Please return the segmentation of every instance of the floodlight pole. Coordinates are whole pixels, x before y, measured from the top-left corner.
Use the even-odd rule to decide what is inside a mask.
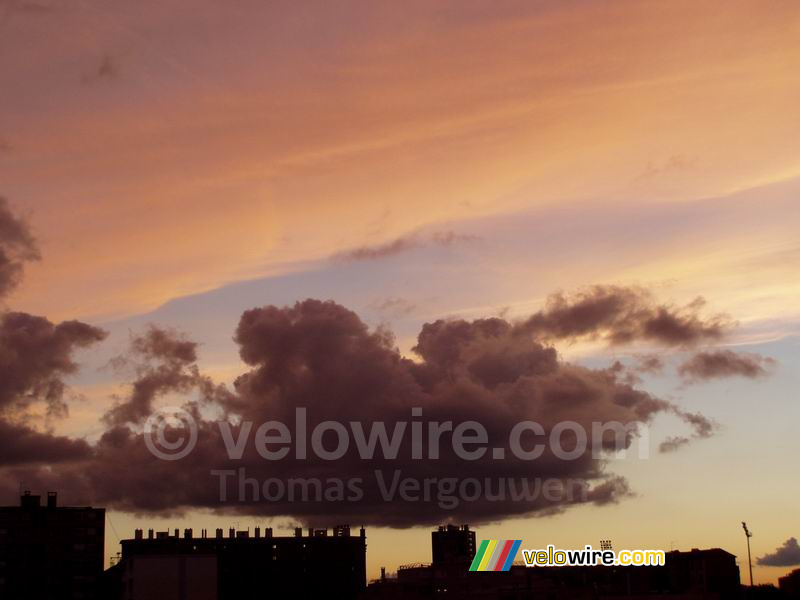
[[[751,556],[750,545],[750,538],[752,537],[752,533],[749,530],[745,522],[742,522],[742,526],[746,535],[747,541],[748,558],[749,572],[750,582],[750,586],[753,587],[753,577]]]

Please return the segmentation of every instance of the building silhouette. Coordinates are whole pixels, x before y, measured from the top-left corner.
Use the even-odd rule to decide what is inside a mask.
[[[136,530],[134,539],[122,540],[121,560],[111,569],[109,589],[117,589],[118,598],[126,600],[242,600],[267,597],[284,598],[357,598],[366,588],[366,533],[362,527],[358,535],[352,535],[348,525],[334,527],[330,534],[327,529],[296,529],[293,536],[274,536],[272,528],[243,531],[217,529],[211,535],[204,529],[196,537],[192,529],[159,532]]]
[[[784,598],[795,600],[800,600],[800,569],[795,569],[790,573],[783,577],[779,578],[779,588]]]
[[[432,564],[465,564],[469,566],[475,555],[476,551],[475,532],[470,530],[469,525],[458,526],[450,524],[439,526],[438,530],[431,532],[432,544]]]
[[[105,509],[87,507],[58,507],[56,494],[49,491],[45,505],[40,497],[25,491],[18,506],[0,508],[0,600],[245,600],[268,597],[302,599],[328,598],[390,600],[431,598],[501,600],[598,600],[604,598],[650,598],[661,595],[674,600],[736,600],[779,593],[772,585],[770,589],[742,588],[735,556],[719,548],[667,552],[664,566],[591,566],[527,567],[518,561],[507,571],[468,571],[476,550],[476,533],[467,526],[443,525],[431,533],[431,563],[400,566],[394,577],[387,577],[383,568],[381,579],[366,585],[366,534],[363,528],[354,536],[346,524],[329,529],[296,529],[291,536],[275,536],[271,528],[240,531],[235,529],[195,532],[191,529],[163,531],[137,529],[133,539],[123,540],[118,562],[103,573]],[[800,598],[800,568],[780,579],[780,592],[786,598]]]
[[[21,497],[19,506],[0,507],[0,597],[4,600],[52,600],[77,599],[90,600],[102,598],[100,584],[104,566],[105,509],[86,507],[58,507],[56,492],[48,492],[45,506],[41,502],[41,497],[26,491]]]
[[[395,577],[382,577],[368,586],[366,597],[373,600],[395,600],[431,598],[501,600],[594,600],[604,598],[649,598],[663,595],[673,600],[741,600],[740,576],[735,556],[721,549],[693,550],[686,552],[666,552],[665,566],[590,566],[528,567],[518,561],[506,572],[469,571],[470,562],[475,553],[474,532],[467,527],[441,527],[432,534],[432,563],[399,566]],[[471,533],[472,549],[458,554],[459,535],[464,548],[468,550]]]

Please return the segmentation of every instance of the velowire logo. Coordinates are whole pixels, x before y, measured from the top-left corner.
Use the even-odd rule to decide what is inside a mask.
[[[469,571],[509,571],[515,557],[519,550],[521,544],[521,540],[483,540],[480,545],[473,561],[470,567]]]

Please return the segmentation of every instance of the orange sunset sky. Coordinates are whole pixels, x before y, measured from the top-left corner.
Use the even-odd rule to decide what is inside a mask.
[[[179,330],[198,343],[198,364],[205,374],[228,386],[246,370],[232,337],[244,309],[317,298],[347,306],[370,326],[391,328],[399,352],[411,358],[421,326],[437,319],[524,318],[545,306],[548,295],[595,285],[638,286],[676,307],[703,296],[706,314],[725,313],[734,325],[716,347],[770,358],[768,374],[688,382],[672,369],[640,376],[648,392],[715,421],[715,435],[645,461],[610,461],[609,470],[628,479],[632,494],[614,504],[577,506],[550,516],[511,517],[475,525],[479,539],[523,538],[523,547],[579,548],[612,537],[616,547],[663,548],[721,547],[737,555],[745,582],[746,549],[740,521],[751,526],[754,560],[800,536],[798,457],[800,328],[800,4],[792,0],[660,1],[454,1],[364,2],[0,0],[0,194],[34,234],[42,259],[25,263],[24,278],[4,300],[5,309],[45,316],[54,322],[77,318],[110,333],[102,342],[74,354],[81,369],[69,374],[69,417],[51,419],[32,407],[34,427],[94,444],[104,432],[103,414],[128,390],[133,376],[108,365],[148,323]],[[111,506],[106,545],[108,555],[138,527],[294,526],[292,515],[244,516],[185,507],[183,514],[141,514]],[[598,369],[651,352],[673,367],[687,359],[688,347],[655,347],[648,339],[617,348],[591,337],[557,344],[560,360]],[[429,527],[368,526],[370,576],[404,563],[428,560]],[[654,440],[685,427],[667,414],[652,423]],[[755,582],[773,582],[791,567],[755,566]]]

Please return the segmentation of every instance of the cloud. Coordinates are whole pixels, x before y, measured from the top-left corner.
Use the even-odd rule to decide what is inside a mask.
[[[659,451],[663,453],[673,452],[690,443],[690,439],[685,436],[672,436],[660,443],[659,447]]]
[[[90,499],[121,510],[167,514],[195,508],[292,517],[310,523],[334,518],[399,528],[451,519],[483,522],[516,515],[553,514],[577,503],[609,504],[632,494],[628,482],[608,471],[607,460],[588,451],[573,460],[562,460],[549,448],[534,462],[515,458],[507,447],[509,433],[518,422],[537,421],[548,435],[559,422],[574,421],[590,432],[592,421],[650,422],[659,414],[675,414],[690,427],[689,437],[710,436],[711,422],[617,379],[610,371],[591,369],[563,362],[555,349],[517,331],[516,325],[500,318],[440,321],[424,324],[414,349],[417,361],[400,355],[390,332],[384,328],[370,329],[355,313],[336,303],[309,299],[287,307],[266,306],[243,312],[234,336],[248,370],[236,379],[234,392],[215,385],[196,368],[196,346],[178,334],[152,327],[133,339],[126,361],[136,366],[130,395],[108,413],[108,428],[87,458],[45,469],[32,466],[15,469],[14,475],[41,487],[62,488],[68,498]],[[409,433],[403,437],[395,460],[380,456],[363,461],[353,440],[342,459],[330,462],[314,457],[299,460],[292,454],[279,461],[264,461],[251,442],[245,445],[241,460],[229,460],[217,421],[202,418],[202,406],[216,406],[237,440],[244,422],[278,421],[287,425],[296,441],[295,407],[306,408],[308,432],[324,421],[360,422],[368,433],[373,423],[383,422],[390,435],[398,424],[412,422],[412,407],[421,408],[423,423],[476,421],[486,427],[489,448],[506,447],[505,460],[494,460],[491,451],[472,462],[456,456],[446,431],[442,436],[439,459],[415,460]],[[461,501],[455,506],[440,506],[437,494],[420,502],[385,501],[374,471],[379,470],[389,480],[397,473],[417,479],[513,479],[530,491],[543,479],[582,481],[581,495],[553,500],[542,495],[526,500],[514,499],[508,490],[502,498]],[[219,481],[210,471],[242,469],[252,481],[303,479],[325,482],[332,477],[361,481],[362,498],[356,502],[328,500],[293,502],[286,497],[271,502],[219,502]],[[198,445],[188,457],[175,462],[157,460],[147,449],[137,429],[158,398],[175,393],[183,395],[198,425]],[[226,482],[228,498],[237,498],[239,482],[233,477]],[[628,448],[638,433],[632,429],[619,441]],[[575,437],[563,435],[564,449],[575,448]],[[602,448],[613,449],[615,438],[603,436]],[[535,443],[523,435],[523,447]]]
[[[464,234],[451,231],[442,231],[438,232],[434,232],[431,236],[431,241],[435,244],[441,246],[449,246],[460,243],[476,241],[480,239],[478,236],[470,234]]]
[[[336,255],[335,258],[355,261],[380,259],[398,254],[418,247],[421,245],[416,239],[409,237],[401,237],[387,243],[373,246],[363,246]]]
[[[545,308],[517,325],[519,331],[544,340],[565,340],[581,338],[600,339],[611,345],[628,344],[637,341],[646,341],[669,347],[680,346],[688,347],[706,341],[716,341],[722,338],[732,324],[728,318],[722,315],[703,317],[700,312],[705,303],[701,297],[684,306],[658,303],[648,290],[637,287],[625,287],[609,285],[594,285],[569,296],[562,293],[553,294],[547,300]]]
[[[640,355],[636,357],[636,363],[634,367],[635,370],[640,373],[650,373],[652,374],[659,373],[663,370],[664,366],[663,360],[658,355]]]
[[[41,432],[25,425],[9,423],[0,419],[0,466],[5,467],[9,465],[21,465],[33,463],[42,463],[51,464],[63,462],[70,462],[90,457],[92,449],[89,444],[82,440],[53,435],[49,433]]]
[[[63,378],[76,372],[77,366],[72,357],[75,350],[89,346],[104,339],[106,334],[100,329],[79,321],[66,321],[55,325],[46,318],[19,312],[8,312],[0,315],[0,418],[17,417],[24,414],[32,405],[39,404],[44,406],[49,417],[65,416],[67,407],[65,400],[66,385]]]
[[[53,417],[66,415],[64,376],[73,374],[78,368],[72,357],[74,351],[104,339],[106,334],[100,329],[79,321],[66,321],[55,325],[44,317],[36,316],[23,312],[0,312],[0,418],[24,418],[29,408],[36,404],[44,405],[48,416]],[[0,198],[0,297],[14,289],[21,279],[25,263],[40,258],[37,243],[26,222],[12,213],[5,199]]]
[[[376,260],[392,256],[429,245],[448,247],[461,243],[471,242],[480,239],[476,236],[449,231],[439,231],[426,236],[415,234],[401,237],[383,244],[372,246],[364,246],[336,254],[333,258],[337,260],[349,261]]]
[[[698,162],[697,157],[688,157],[682,154],[673,154],[663,161],[649,161],[641,173],[637,176],[636,180],[644,180],[651,179],[668,174],[685,171],[695,168]]]
[[[664,364],[661,358],[655,355],[636,355],[633,364],[623,364],[621,361],[617,360],[610,366],[608,370],[623,381],[631,385],[641,384],[643,380],[640,374],[655,374],[659,373],[663,370]]]
[[[729,350],[699,351],[678,367],[678,373],[687,380],[691,382],[725,377],[738,376],[754,379],[766,376],[771,368],[777,363],[774,359],[751,353],[739,353]]]
[[[219,386],[215,386],[211,380],[200,373],[196,364],[197,356],[197,344],[187,339],[179,332],[150,325],[142,334],[132,338],[128,354],[115,360],[115,365],[122,366],[134,363],[136,378],[131,387],[131,392],[129,396],[118,401],[103,417],[104,421],[111,426],[141,423],[152,413],[154,401],[167,394],[185,394],[200,389],[207,401],[213,401],[215,394],[223,390]]]
[[[21,312],[2,311],[0,315],[0,466],[62,463],[88,458],[91,454],[91,447],[83,440],[54,435],[46,431],[40,431],[32,426],[44,410],[45,422],[68,415],[67,399],[68,389],[64,379],[77,371],[78,366],[72,357],[76,350],[87,347],[105,338],[105,331],[78,321],[67,321],[55,324],[45,318]],[[6,201],[0,197],[0,296],[9,292],[20,282],[25,262],[40,258],[37,244],[26,223],[11,212]]]
[[[396,297],[390,297],[383,300],[371,303],[369,307],[386,316],[396,318],[408,316],[417,308],[415,304],[404,298]]]
[[[22,277],[25,263],[41,259],[37,243],[26,222],[12,213],[6,198],[0,197],[0,300],[16,288]]]
[[[677,345],[720,335],[723,322],[703,320],[697,313],[699,302],[680,308],[658,304],[643,290],[597,286],[575,297],[552,296],[545,310],[515,324],[502,318],[439,320],[422,325],[414,349],[416,361],[401,355],[388,328],[370,329],[354,312],[334,302],[309,299],[286,307],[268,306],[244,311],[233,336],[247,370],[237,378],[232,391],[203,374],[198,367],[198,345],[177,331],[151,326],[132,338],[127,353],[111,362],[120,369],[129,368],[133,374],[129,394],[117,400],[103,418],[106,428],[96,445],[35,430],[29,424],[34,406],[43,406],[50,417],[67,416],[65,377],[77,371],[73,352],[103,340],[106,332],[77,320],[54,324],[47,319],[19,312],[3,313],[0,325],[0,494],[12,495],[21,479],[34,488],[59,489],[70,502],[100,504],[126,511],[170,514],[197,508],[275,516],[290,516],[308,523],[335,519],[396,527],[436,523],[449,519],[484,522],[511,516],[553,514],[579,503],[609,504],[633,494],[627,480],[608,471],[608,461],[590,447],[566,461],[549,444],[535,461],[523,460],[509,451],[509,434],[519,422],[538,422],[548,436],[560,422],[574,422],[590,433],[594,422],[649,423],[660,414],[675,414],[690,430],[666,440],[660,449],[670,450],[713,434],[714,422],[641,390],[612,369],[592,369],[564,362],[548,340],[593,335],[620,344],[642,338]],[[244,445],[240,460],[228,457],[221,421],[238,440],[247,423],[284,422],[298,443],[295,408],[306,408],[306,430],[312,431],[323,422],[360,423],[368,433],[376,423],[383,423],[390,434],[416,418],[425,424],[450,422],[439,443],[413,443],[411,434],[400,437],[395,458],[380,453],[364,461],[354,440],[335,463],[313,456],[266,462],[252,442]],[[181,398],[198,426],[197,447],[181,461],[158,460],[147,447],[140,427],[161,400]],[[237,497],[241,485],[260,488],[265,480],[331,482],[333,477],[356,483],[361,495],[355,502],[339,501],[350,494],[321,495],[298,503],[288,494],[274,501],[221,502],[220,484],[230,499]],[[450,490],[443,503],[441,488],[413,503],[396,497],[388,503],[380,486],[397,477],[450,482],[514,480],[514,490],[497,485],[492,498],[456,499]],[[491,450],[469,461],[458,455],[449,441],[453,426],[472,421],[486,428],[486,448],[504,448],[504,460],[496,460]],[[4,211],[5,256],[35,255],[35,242],[23,223]],[[598,442],[605,451],[630,446],[639,432],[637,426],[617,437],[605,434]],[[553,480],[573,491],[555,498],[535,491],[543,480]],[[239,472],[253,484],[230,479],[221,484],[211,471]],[[558,437],[567,452],[577,447],[574,431]],[[445,233],[431,242],[448,246],[460,238]],[[529,430],[520,445],[530,447],[537,440]],[[176,435],[176,429],[167,423],[165,436]]]
[[[718,426],[712,420],[699,413],[694,413],[688,412],[676,407],[671,407],[671,412],[692,426],[694,434],[690,437],[681,435],[671,436],[659,444],[659,452],[664,453],[674,452],[687,445],[694,439],[703,439],[711,437]]]
[[[798,565],[800,564],[800,546],[796,537],[790,537],[783,545],[776,549],[773,553],[765,555],[757,559],[757,564],[763,566],[784,567]]]

